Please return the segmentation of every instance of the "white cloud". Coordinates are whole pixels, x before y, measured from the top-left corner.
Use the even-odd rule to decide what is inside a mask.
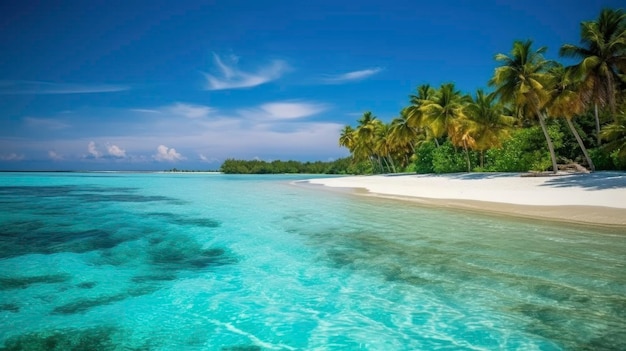
[[[177,103],[173,105],[167,109],[174,114],[186,117],[192,119],[200,118],[204,118],[208,116],[212,109],[206,106],[189,104],[181,103]]]
[[[261,110],[265,111],[271,117],[279,119],[295,119],[310,116],[321,112],[325,110],[326,106],[322,104],[290,102],[275,102],[271,103],[267,103],[260,106]]]
[[[29,117],[24,117],[24,121],[28,127],[33,128],[39,128],[51,130],[57,130],[66,129],[70,127],[70,125],[62,121],[54,119],[49,119]]]
[[[205,74],[207,81],[206,90],[220,90],[253,87],[278,79],[287,71],[288,67],[284,61],[274,60],[268,65],[260,68],[253,72],[245,72],[237,68],[238,58],[234,56],[229,57],[229,64],[225,63],[216,53],[214,57],[215,64],[221,73],[221,77],[209,74]]]
[[[101,155],[101,153],[97,150],[96,145],[94,141],[90,141],[88,144],[88,150],[89,154],[93,156],[95,158],[99,158]]]
[[[26,95],[49,94],[74,94],[97,93],[106,93],[124,91],[130,88],[126,86],[103,84],[83,84],[61,83],[54,83],[38,81],[0,81],[0,95]]]
[[[126,157],[126,151],[123,149],[116,145],[107,145],[107,150],[109,155],[115,157],[119,158],[123,158]]]
[[[324,78],[324,81],[328,83],[335,84],[344,83],[354,81],[362,80],[374,75],[382,71],[382,68],[378,67],[374,67],[376,68],[372,68],[356,71],[354,71],[342,74],[331,76]]]
[[[199,153],[198,155],[199,159],[203,162],[211,163],[215,162],[219,162],[219,159],[213,157],[211,158],[208,157],[203,154]]]
[[[52,150],[51,150],[47,152],[50,159],[57,161],[59,160],[63,160],[63,157],[59,154],[56,152]]]
[[[157,148],[157,154],[154,155],[153,158],[158,161],[173,161],[171,162],[178,161],[186,159],[185,158],[173,148],[168,148],[167,146],[163,145],[159,145]]]
[[[9,154],[0,154],[0,161],[19,161],[24,159],[25,158],[24,155],[19,155],[15,153],[11,153]]]
[[[142,113],[147,113],[160,114],[161,112],[162,111],[151,109],[144,109],[139,108],[135,109],[131,109],[130,111]]]

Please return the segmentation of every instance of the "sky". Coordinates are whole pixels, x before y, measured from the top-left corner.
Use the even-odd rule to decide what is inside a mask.
[[[452,81],[465,94],[485,87],[497,64],[494,55],[510,52],[514,40],[533,40],[535,47],[548,46],[546,58],[568,63],[558,57],[558,48],[565,43],[580,44],[580,21],[595,20],[602,8],[623,8],[621,1],[606,0],[534,1],[504,0],[460,1],[379,0],[285,1],[281,0],[147,1],[124,0],[58,1],[5,0],[0,3],[0,170],[163,170],[172,169],[215,170],[227,158],[272,160],[329,161],[349,154],[337,145],[340,129],[347,124],[355,126],[360,116],[368,110],[386,123],[398,115],[418,85],[427,83],[435,87]]]

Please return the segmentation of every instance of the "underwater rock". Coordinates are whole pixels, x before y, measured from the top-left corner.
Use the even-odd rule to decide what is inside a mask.
[[[67,282],[71,277],[67,275],[58,274],[53,275],[48,275],[25,277],[0,277],[0,290],[23,289],[28,287],[33,284],[49,284]]]
[[[31,333],[27,333],[12,337],[5,342],[5,346],[0,348],[0,351],[21,351],[25,350],[32,351],[53,351],[84,350],[113,351],[118,347],[113,341],[113,337],[118,330],[116,328],[107,326],[105,327],[97,327],[79,330],[73,329],[44,331]]]
[[[20,308],[19,306],[13,303],[3,303],[5,304],[0,304],[0,311],[6,311],[15,313],[19,312]]]
[[[97,282],[84,282],[77,284],[77,287],[83,289],[90,289],[96,286],[97,284]]]
[[[152,212],[147,214],[148,216],[153,217],[159,217],[164,219],[168,222],[173,224],[185,226],[192,226],[210,228],[215,228],[221,225],[220,221],[209,218],[190,218],[182,215],[178,215],[173,213],[167,212]]]
[[[224,351],[261,351],[260,347],[256,345],[240,345],[236,346],[231,346],[223,347],[219,350]]]

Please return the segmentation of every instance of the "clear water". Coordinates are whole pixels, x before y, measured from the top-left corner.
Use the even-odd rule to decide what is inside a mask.
[[[626,350],[626,236],[623,231],[489,217],[476,214],[420,207],[410,204],[325,191],[289,184],[299,176],[238,176],[187,174],[66,174],[0,173],[0,350],[525,350]]]

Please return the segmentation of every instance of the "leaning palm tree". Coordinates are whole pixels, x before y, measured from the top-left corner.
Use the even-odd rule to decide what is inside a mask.
[[[619,71],[626,74],[626,14],[621,10],[603,9],[596,21],[581,22],[581,46],[570,44],[563,45],[559,52],[561,56],[582,59],[579,63],[573,66],[575,72],[584,83],[581,87],[581,94],[584,100],[593,103],[596,124],[597,142],[601,144],[600,131],[600,124],[598,112],[598,108],[609,107],[611,112],[615,112],[617,85],[621,80]]]
[[[475,96],[472,101],[466,108],[466,116],[475,124],[472,132],[475,143],[474,149],[480,151],[480,166],[484,168],[484,152],[489,149],[495,147],[500,147],[503,140],[509,136],[509,132],[515,121],[514,117],[506,115],[504,108],[500,103],[496,101],[494,94],[486,94],[482,89],[478,89]]]
[[[495,93],[503,102],[510,102],[516,105],[519,110],[529,112],[538,118],[548,147],[552,163],[553,172],[557,174],[558,168],[553,144],[549,135],[545,121],[546,117],[542,109],[549,96],[547,88],[549,84],[549,77],[546,72],[553,63],[546,60],[541,55],[546,51],[547,47],[542,47],[535,51],[531,51],[532,41],[528,40],[524,42],[515,40],[510,56],[499,54],[495,56],[496,61],[503,62],[501,66],[496,68],[494,75],[488,83],[496,88]]]
[[[550,69],[549,74],[552,81],[550,95],[550,99],[546,107],[552,116],[564,117],[570,130],[575,137],[582,151],[588,165],[591,171],[595,171],[595,167],[579,134],[572,121],[575,116],[582,114],[585,110],[585,105],[579,97],[578,90],[579,92],[578,84],[572,80],[568,71],[561,65],[556,65]]]

